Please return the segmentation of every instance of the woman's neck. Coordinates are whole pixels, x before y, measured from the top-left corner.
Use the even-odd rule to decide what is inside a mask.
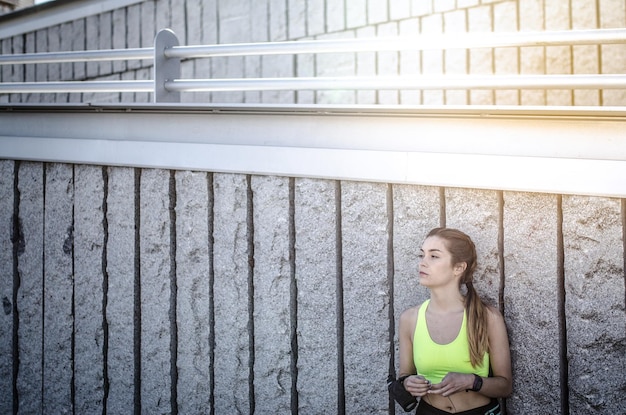
[[[456,312],[464,309],[464,299],[458,289],[453,290],[439,289],[431,290],[430,297],[430,307],[432,311],[443,312]]]

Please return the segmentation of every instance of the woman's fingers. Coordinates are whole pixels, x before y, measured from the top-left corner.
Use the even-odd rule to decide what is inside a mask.
[[[404,385],[406,390],[414,396],[420,397],[426,394],[429,390],[431,385],[429,381],[422,376],[416,375],[418,376],[411,376],[404,381]]]

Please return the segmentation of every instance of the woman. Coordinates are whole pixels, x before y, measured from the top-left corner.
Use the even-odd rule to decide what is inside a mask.
[[[501,414],[497,399],[510,395],[512,388],[510,354],[507,332],[503,318],[498,310],[484,304],[473,287],[473,274],[476,268],[476,252],[474,244],[468,236],[459,230],[444,228],[435,228],[429,233],[420,251],[419,282],[430,290],[430,299],[403,312],[399,324],[399,342],[400,366],[398,382],[413,396],[420,398],[416,414],[437,414],[460,413],[466,415]]]

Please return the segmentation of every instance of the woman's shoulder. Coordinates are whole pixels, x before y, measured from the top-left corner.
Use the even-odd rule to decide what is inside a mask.
[[[401,313],[400,318],[401,323],[403,320],[408,321],[406,320],[415,322],[417,318],[418,313],[423,304],[426,304],[424,303],[420,303],[422,304],[415,305],[406,309]]]
[[[488,322],[490,327],[495,327],[499,326],[504,325],[504,318],[502,314],[499,310],[499,309],[495,307],[490,305],[486,305],[487,315]]]
[[[494,306],[489,304],[485,304],[485,309],[486,307],[488,317],[491,319],[502,319],[503,317],[501,313],[498,308]]]

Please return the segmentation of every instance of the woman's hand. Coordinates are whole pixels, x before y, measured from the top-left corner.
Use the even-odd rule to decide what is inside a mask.
[[[465,391],[473,387],[474,378],[474,374],[465,374],[450,372],[444,377],[440,383],[432,385],[432,386],[428,393],[441,395],[445,397],[449,396],[458,392]]]
[[[431,383],[421,375],[413,375],[406,378],[403,382],[404,388],[412,395],[417,397],[421,397],[427,394],[431,387]]]

